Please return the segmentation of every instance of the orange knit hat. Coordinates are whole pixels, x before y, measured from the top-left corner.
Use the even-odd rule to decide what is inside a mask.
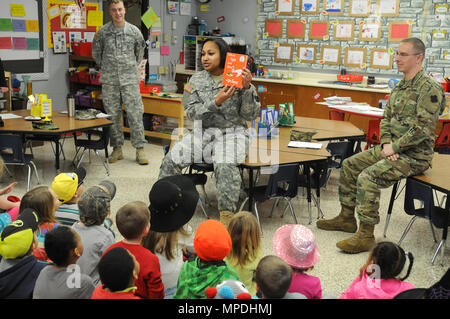
[[[199,258],[205,261],[219,261],[224,259],[230,252],[232,245],[231,238],[227,229],[221,222],[213,219],[210,219],[203,222],[198,226],[194,239],[194,248]]]

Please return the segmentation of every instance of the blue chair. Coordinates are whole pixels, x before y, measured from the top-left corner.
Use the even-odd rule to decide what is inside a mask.
[[[409,231],[417,217],[428,219],[429,221],[435,243],[437,243],[434,227],[442,229],[448,226],[448,213],[445,209],[435,205],[434,202],[433,191],[431,187],[425,184],[410,178],[408,178],[406,182],[405,192],[404,209],[407,214],[413,216],[402,235],[398,243],[400,245]],[[432,265],[445,240],[444,237],[438,246],[432,258]],[[423,207],[415,207],[415,200],[421,202]]]
[[[30,190],[31,182],[31,171],[33,167],[34,169],[38,185],[40,183],[39,178],[36,167],[33,161],[33,154],[24,154],[23,140],[21,135],[9,134],[0,134],[0,147],[3,151],[1,155],[6,166],[7,165],[20,165],[28,167],[27,190]]]

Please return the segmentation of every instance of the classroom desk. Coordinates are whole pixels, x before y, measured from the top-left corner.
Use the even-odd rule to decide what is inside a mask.
[[[35,136],[46,136],[46,140],[50,139],[55,142],[56,147],[55,156],[55,167],[58,172],[60,168],[59,153],[60,153],[59,144],[59,139],[61,138],[62,134],[73,133],[80,131],[84,131],[111,126],[113,123],[109,120],[104,118],[100,118],[92,120],[76,120],[75,117],[68,117],[67,114],[63,114],[59,112],[55,112],[52,116],[52,121],[59,128],[54,130],[50,130],[36,129],[32,127],[32,122],[23,119],[23,117],[30,115],[30,110],[19,110],[8,112],[8,113],[22,116],[22,118],[10,119],[4,119],[4,127],[0,127],[0,133],[8,133],[19,134],[24,137],[28,134],[32,134]],[[107,153],[107,145],[105,145],[105,150]]]
[[[432,160],[432,167],[426,171],[421,175],[407,177],[425,184],[436,190],[445,194],[446,198],[445,210],[446,210],[449,218],[450,212],[450,169],[449,171],[450,163],[450,155],[435,153]],[[387,227],[389,222],[392,211],[392,207],[395,200],[396,192],[397,194],[398,182],[393,187],[387,214],[385,227],[383,236],[386,236]],[[440,249],[442,249],[441,253],[443,258],[445,251],[445,246],[447,235],[449,222],[447,217],[447,226],[443,228],[443,234],[442,239],[433,257],[432,263]]]

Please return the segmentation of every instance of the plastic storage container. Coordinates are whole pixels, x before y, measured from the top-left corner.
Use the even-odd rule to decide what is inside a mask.
[[[341,82],[352,82],[350,83],[362,82],[363,80],[363,75],[345,74],[340,74],[342,75],[337,75],[337,80]]]

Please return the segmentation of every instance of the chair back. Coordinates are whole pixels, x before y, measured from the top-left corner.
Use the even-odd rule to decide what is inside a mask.
[[[413,179],[407,178],[406,182],[404,202],[404,208],[405,212],[409,215],[419,215],[425,218],[430,219],[431,214],[434,205],[432,187],[428,186]],[[423,208],[416,208],[415,201],[419,200],[423,204]]]
[[[450,148],[450,123],[446,123],[448,124],[444,124],[442,129],[440,133],[435,142],[434,150],[440,153],[444,153],[445,150]]]
[[[5,163],[24,163],[26,162],[23,149],[22,137],[20,135],[10,134],[0,134],[0,149],[5,150],[11,150],[13,154],[3,153],[2,156]]]
[[[353,144],[349,141],[341,141],[337,142],[329,142],[326,148],[328,152],[332,155],[332,159],[330,159],[330,164],[329,166],[333,167],[340,168],[343,160],[349,157],[353,154],[353,150],[351,149],[352,145]]]
[[[285,164],[276,166],[272,166],[272,172],[273,172],[270,176],[268,184],[266,188],[265,196],[268,198],[279,196],[288,197],[292,198],[297,196],[298,188],[299,164],[295,163],[293,164]],[[280,187],[280,183],[287,183],[287,188],[285,189]]]

